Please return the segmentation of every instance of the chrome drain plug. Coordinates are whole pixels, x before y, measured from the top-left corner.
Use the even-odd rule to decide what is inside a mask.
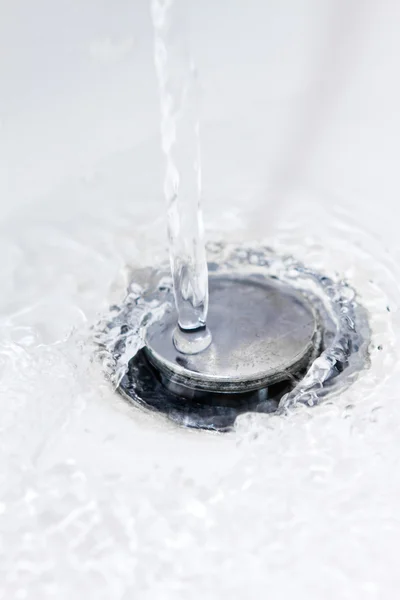
[[[276,281],[264,279],[213,276],[209,278],[210,301],[207,323],[213,334],[212,343],[207,349],[197,354],[184,354],[178,351],[173,342],[173,336],[177,321],[176,311],[171,311],[167,317],[149,327],[145,340],[145,354],[155,369],[159,370],[169,390],[191,397],[195,391],[223,394],[244,393],[259,390],[287,379],[306,367],[315,351],[319,337],[316,315],[308,301],[294,290]]]

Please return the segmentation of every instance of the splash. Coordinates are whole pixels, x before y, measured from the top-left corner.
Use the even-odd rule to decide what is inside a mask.
[[[252,245],[238,247],[232,244],[215,243],[208,246],[209,268],[214,275],[230,274],[278,279],[299,291],[308,299],[318,313],[321,325],[321,340],[318,353],[314,354],[306,371],[291,379],[289,386],[273,386],[264,402],[255,394],[246,400],[244,405],[226,407],[219,404],[217,397],[210,396],[209,402],[190,402],[169,392],[154,377],[139,350],[143,347],[146,327],[173,309],[172,281],[164,269],[146,271],[148,279],[139,285],[135,275],[125,302],[99,338],[102,349],[102,356],[108,366],[108,371],[116,386],[129,398],[133,398],[140,405],[163,412],[172,420],[186,426],[226,431],[234,426],[236,418],[244,412],[251,412],[284,414],[299,405],[315,406],[328,396],[332,396],[347,387],[368,364],[368,347],[370,336],[367,315],[351,286],[342,279],[335,280],[308,268],[290,256],[279,256],[269,248]]]

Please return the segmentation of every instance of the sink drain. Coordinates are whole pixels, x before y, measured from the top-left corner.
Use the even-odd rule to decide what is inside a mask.
[[[159,412],[181,425],[223,431],[231,429],[238,415],[249,411],[267,413],[287,410],[299,403],[316,405],[328,394],[332,394],[349,385],[368,362],[369,327],[366,312],[359,303],[353,289],[344,281],[337,281],[312,271],[290,257],[280,257],[267,248],[240,248],[219,244],[207,248],[213,260],[210,264],[210,309],[208,322],[213,333],[213,343],[208,350],[196,355],[183,355],[176,351],[171,339],[176,322],[171,280],[166,270],[145,269],[135,272],[124,304],[113,308],[114,315],[96,337],[109,375],[120,393],[129,401]]]
[[[183,354],[177,351],[173,342],[173,336],[178,316],[174,309],[147,329],[145,340],[145,354],[153,365],[175,389],[185,395],[191,395],[192,390],[214,393],[242,393],[261,389],[296,374],[307,364],[319,345],[319,331],[317,315],[306,298],[288,286],[267,278],[228,276],[214,275],[209,280],[210,305],[207,322],[212,334],[212,344],[205,351],[192,355]]]

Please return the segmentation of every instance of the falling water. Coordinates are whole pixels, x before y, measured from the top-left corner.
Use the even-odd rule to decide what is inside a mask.
[[[208,307],[208,277],[201,206],[201,173],[197,73],[188,46],[184,33],[186,29],[183,25],[185,18],[183,0],[151,0],[151,5],[155,36],[155,63],[160,92],[162,148],[166,158],[166,168],[164,188],[168,209],[168,228],[171,268],[174,285],[175,300],[179,316],[179,325],[182,331],[204,331]],[[209,345],[211,339],[207,331],[207,340],[203,337],[203,348],[197,348],[198,351]],[[180,338],[184,343],[185,335],[181,333]],[[174,342],[179,347],[176,337]]]

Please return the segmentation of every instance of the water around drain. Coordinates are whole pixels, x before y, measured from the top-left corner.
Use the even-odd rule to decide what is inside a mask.
[[[238,276],[264,282],[279,282],[303,297],[315,310],[319,323],[319,334],[306,363],[300,363],[296,372],[289,372],[276,383],[272,382],[261,389],[232,394],[185,389],[174,377],[168,378],[150,363],[143,348],[146,332],[155,323],[167,320],[174,311],[171,279],[165,269],[149,269],[143,278],[143,272],[134,274],[127,296],[121,307],[114,307],[115,313],[97,335],[101,358],[105,359],[108,374],[118,389],[127,399],[149,409],[159,411],[178,424],[191,427],[225,431],[233,427],[237,416],[246,412],[272,413],[285,414],[298,404],[315,405],[327,396],[335,394],[349,385],[368,364],[369,325],[366,312],[360,304],[354,290],[343,280],[335,280],[307,268],[290,256],[280,257],[269,248],[253,246],[240,247],[223,243],[208,245],[209,269],[214,277]]]

